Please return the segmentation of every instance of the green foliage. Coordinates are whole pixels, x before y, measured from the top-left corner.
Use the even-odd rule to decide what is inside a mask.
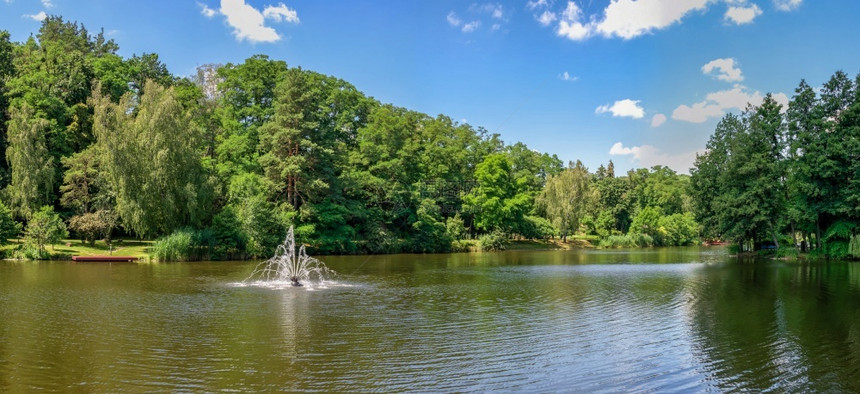
[[[860,257],[860,234],[853,236],[849,244],[848,252],[850,256],[856,259]]]
[[[664,231],[663,240],[663,244],[667,246],[682,246],[695,244],[698,238],[698,225],[695,221],[693,215],[689,213],[681,214],[676,213],[659,219],[659,225]]]
[[[216,259],[238,259],[243,258],[247,250],[248,242],[247,235],[242,228],[242,224],[237,215],[235,209],[231,206],[227,206],[223,210],[213,217],[211,229],[214,240],[214,248],[211,256]]]
[[[114,212],[107,210],[100,210],[93,213],[85,213],[71,217],[69,221],[69,228],[76,233],[83,239],[94,245],[97,239],[110,239],[112,231],[117,225],[117,218]]]
[[[45,137],[49,132],[51,124],[48,120],[41,118],[29,104],[25,103],[10,108],[10,118],[8,126],[8,147],[6,155],[11,167],[11,183],[8,188],[16,211],[23,217],[29,217],[36,211],[37,207],[51,203],[53,198],[54,172],[53,159],[49,153]]]
[[[582,221],[591,206],[595,205],[598,200],[598,196],[592,185],[591,176],[581,162],[577,161],[575,165],[563,171],[558,175],[549,177],[544,188],[536,199],[536,205],[539,211],[543,211],[554,227],[558,229],[564,238],[578,230]]]
[[[57,213],[55,213],[53,207],[48,206],[44,206],[32,215],[27,224],[25,231],[25,239],[27,243],[31,243],[38,249],[40,258],[46,256],[44,246],[47,244],[56,244],[69,235],[65,224]]]
[[[189,229],[182,229],[176,231],[165,237],[158,239],[153,245],[150,253],[152,258],[156,261],[162,262],[173,261],[187,261],[191,260],[196,248],[193,242],[195,235],[193,230]]]
[[[13,219],[11,210],[0,200],[0,246],[6,243],[8,239],[15,238],[20,234],[21,228],[21,224]]]
[[[490,231],[497,229],[510,231],[520,222],[529,208],[531,200],[528,194],[514,182],[510,160],[503,154],[493,154],[486,157],[477,167],[475,171],[475,176],[478,186],[463,198],[467,211],[475,213],[475,226],[485,231]]]
[[[477,247],[482,251],[501,251],[505,250],[506,246],[506,241],[507,239],[503,233],[497,231],[491,233],[485,234],[479,237]]]
[[[95,121],[94,130],[101,150],[104,154],[103,165],[112,190],[116,192],[116,210],[125,227],[143,237],[163,234],[183,225],[200,223],[203,218],[207,185],[202,172],[198,142],[197,131],[189,122],[189,118],[177,101],[172,88],[165,88],[150,80],[138,102],[131,93],[125,94],[117,105],[100,94],[100,89],[95,90],[92,100],[95,111]]]
[[[599,242],[599,246],[603,248],[621,248],[644,247],[649,247],[654,246],[654,239],[650,236],[646,234],[636,233],[632,233],[624,235],[612,235],[605,238]]]

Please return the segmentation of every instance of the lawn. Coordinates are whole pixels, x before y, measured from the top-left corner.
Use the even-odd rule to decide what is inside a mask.
[[[51,259],[60,260],[71,259],[72,256],[81,255],[86,256],[101,255],[131,256],[145,258],[148,256],[148,252],[154,241],[144,241],[133,239],[119,239],[113,241],[112,250],[105,241],[95,241],[95,245],[85,244],[79,240],[65,239],[62,243],[46,246],[46,250],[51,254]],[[14,249],[18,248],[23,241],[21,240],[12,240],[9,244],[0,246],[0,250],[4,251],[6,256],[10,257]]]

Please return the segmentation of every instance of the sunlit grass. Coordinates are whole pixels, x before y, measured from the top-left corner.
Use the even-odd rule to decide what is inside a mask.
[[[96,241],[94,245],[87,243],[83,243],[79,240],[67,239],[60,243],[52,245],[46,245],[45,250],[51,255],[51,259],[71,259],[72,256],[89,256],[100,255],[129,256],[141,258],[147,257],[149,250],[153,245],[153,241],[145,241],[130,239],[114,240],[112,248],[103,240]],[[22,245],[23,240],[10,240],[8,244],[0,246],[0,250],[4,251],[3,255],[10,257],[15,249]]]

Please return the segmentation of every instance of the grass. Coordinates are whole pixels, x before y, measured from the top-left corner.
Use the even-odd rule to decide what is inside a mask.
[[[72,256],[79,255],[85,256],[102,255],[131,256],[146,259],[150,248],[154,241],[142,241],[134,239],[126,240],[113,240],[113,250],[111,251],[107,243],[103,241],[96,241],[95,245],[85,244],[79,240],[65,239],[62,243],[51,245],[46,245],[45,249],[51,255],[51,259],[56,260],[70,260]],[[11,257],[12,251],[22,244],[24,240],[13,240],[8,244],[0,246],[0,249],[7,258]]]
[[[590,248],[595,246],[590,241],[590,237],[582,236],[568,238],[567,242],[563,242],[560,238],[545,240],[518,240],[510,241],[507,245],[507,250],[536,250],[559,249],[569,249]]]

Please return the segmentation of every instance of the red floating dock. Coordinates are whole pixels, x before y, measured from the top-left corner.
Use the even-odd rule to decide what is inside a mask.
[[[73,256],[71,260],[78,262],[130,262],[138,260],[138,257],[128,256]]]

